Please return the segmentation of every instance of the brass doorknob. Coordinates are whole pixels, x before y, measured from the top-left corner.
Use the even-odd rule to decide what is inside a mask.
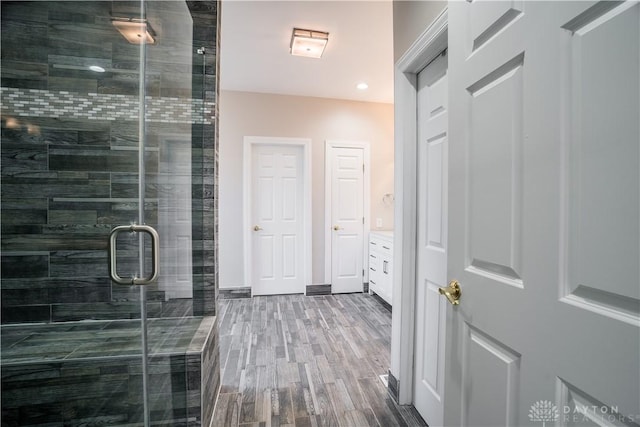
[[[459,284],[456,280],[452,280],[446,288],[440,287],[439,289],[439,293],[445,296],[449,302],[453,305],[459,305],[459,301],[461,296],[461,290]]]
[[[336,224],[333,228],[334,231],[339,231],[337,230],[343,229],[337,225]]]
[[[258,226],[260,225],[255,225],[253,229],[255,230],[253,231],[258,231],[262,230],[262,227]]]

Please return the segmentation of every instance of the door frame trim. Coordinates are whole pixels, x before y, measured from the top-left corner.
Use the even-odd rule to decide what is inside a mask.
[[[371,206],[370,201],[371,197],[370,192],[370,143],[366,141],[336,140],[325,140],[325,212],[325,230],[324,234],[325,244],[325,259],[324,280],[325,284],[332,284],[332,228],[331,219],[332,205],[331,182],[331,166],[329,162],[331,150],[335,148],[359,148],[363,149],[364,172],[364,185],[363,212],[365,220],[363,226],[363,266],[365,273],[363,276],[363,284],[368,278],[368,269],[364,267],[367,256],[368,248],[367,244],[370,225]]]
[[[267,137],[255,136],[245,136],[243,148],[243,216],[244,264],[245,283],[251,288],[251,293],[253,297],[252,270],[252,253],[251,210],[252,154],[255,146],[262,145],[298,146],[303,148],[303,171],[302,175],[303,181],[303,222],[304,254],[303,258],[304,280],[300,293],[306,293],[306,286],[311,285],[312,269],[312,238],[311,183],[312,176],[311,171],[312,166],[311,159],[311,139],[307,138]]]
[[[394,171],[396,200],[394,214],[395,221],[394,244],[394,265],[400,267],[395,269],[393,278],[392,315],[391,364],[390,373],[397,378],[398,384],[397,398],[399,404],[411,404],[413,400],[415,321],[416,269],[417,261],[417,202],[417,75],[448,46],[448,10],[446,6],[438,17],[429,25],[395,64],[394,83],[395,98],[394,109],[395,121],[394,136],[395,166]]]

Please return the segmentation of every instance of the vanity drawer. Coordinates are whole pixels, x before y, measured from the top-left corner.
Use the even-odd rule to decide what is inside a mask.
[[[369,285],[370,293],[375,293],[391,305],[392,299],[393,280],[392,276],[393,242],[392,236],[371,232],[369,238]]]
[[[392,243],[386,240],[381,239],[372,237],[369,243],[369,253],[376,252],[386,256],[391,256],[392,252]]]

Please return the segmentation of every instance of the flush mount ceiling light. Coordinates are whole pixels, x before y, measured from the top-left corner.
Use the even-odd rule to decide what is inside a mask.
[[[112,18],[111,21],[116,28],[125,38],[130,44],[155,44],[155,33],[146,19],[128,18]]]
[[[95,72],[104,73],[106,70],[102,67],[96,65],[92,65],[88,67],[88,69]]]
[[[360,82],[362,83],[358,83],[356,87],[360,90],[366,90],[368,88],[368,84],[364,82]]]
[[[302,56],[314,58],[320,58],[322,55],[328,40],[329,33],[327,32],[294,28],[293,31],[290,46],[290,54],[297,56]]]

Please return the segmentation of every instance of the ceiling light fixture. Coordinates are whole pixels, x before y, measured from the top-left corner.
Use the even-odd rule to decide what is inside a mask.
[[[329,33],[327,32],[294,28],[293,31],[290,46],[290,53],[295,56],[302,56],[314,58],[320,58],[327,44]]]
[[[90,70],[95,72],[104,73],[105,71],[106,70],[102,67],[96,65],[92,65],[88,67],[89,69]]]
[[[362,83],[358,83],[356,87],[360,90],[366,90],[368,88],[368,84],[364,82],[360,82]]]
[[[155,33],[146,19],[128,18],[112,18],[111,21],[116,28],[125,38],[130,44],[155,44]]]

